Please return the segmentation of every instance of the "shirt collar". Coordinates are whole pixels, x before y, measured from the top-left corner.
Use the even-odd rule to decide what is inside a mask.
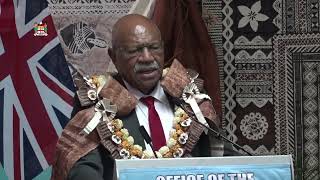
[[[146,95],[142,93],[142,92],[137,89],[133,87],[127,82],[124,80],[125,85],[130,93],[133,94],[136,98],[140,100],[143,97],[150,96],[154,97],[154,98],[162,103],[169,104],[169,103],[163,89],[160,84],[160,82],[158,82],[156,86],[152,92],[150,94]]]

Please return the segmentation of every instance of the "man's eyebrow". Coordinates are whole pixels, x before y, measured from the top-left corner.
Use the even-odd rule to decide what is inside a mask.
[[[133,48],[137,48],[147,46],[153,45],[157,45],[162,44],[162,41],[153,41],[155,42],[141,43],[137,43],[130,45],[121,45],[117,47]]]

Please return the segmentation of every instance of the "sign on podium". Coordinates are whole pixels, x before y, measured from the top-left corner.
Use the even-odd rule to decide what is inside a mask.
[[[116,160],[116,174],[115,178],[119,180],[294,180],[293,171],[293,163],[290,155],[280,155],[278,156],[244,156],[222,157],[191,158],[154,159],[132,160]]]

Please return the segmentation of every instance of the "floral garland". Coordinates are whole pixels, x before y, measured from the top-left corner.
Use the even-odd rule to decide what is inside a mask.
[[[187,132],[192,121],[191,119],[183,109],[179,107],[175,107],[175,110],[173,122],[173,127],[170,132],[170,137],[167,142],[166,146],[161,147],[156,153],[158,158],[170,158],[174,157],[175,158],[182,157],[184,153],[184,149],[183,148],[186,143],[188,139],[188,134]],[[122,159],[147,159],[154,158],[154,154],[152,151],[146,150],[143,151],[141,146],[134,144],[134,139],[129,133],[127,129],[123,128],[123,124],[122,120],[118,119],[114,119],[107,123],[109,129],[112,134],[111,138],[114,143],[121,149],[119,153]]]

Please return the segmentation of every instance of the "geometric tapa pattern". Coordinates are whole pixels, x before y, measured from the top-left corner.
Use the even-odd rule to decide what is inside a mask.
[[[54,22],[57,29],[61,45],[65,53],[67,62],[71,64],[76,69],[81,73],[87,75],[91,75],[105,73],[105,71],[112,72],[116,71],[114,66],[107,52],[111,44],[111,33],[113,24],[115,23],[117,19],[127,14],[135,1],[133,0],[109,1],[102,0],[86,1],[64,0],[51,0],[47,2],[51,11]],[[91,65],[95,63],[95,67]]]
[[[222,26],[222,30],[223,64],[223,71],[225,103],[225,118],[223,123],[229,139],[241,145],[249,151],[255,154],[275,154],[276,136],[274,132],[275,126],[274,113],[273,88],[273,73],[274,69],[272,55],[272,38],[280,29],[275,25],[273,20],[277,17],[277,12],[273,6],[274,1],[265,1],[261,0],[249,1],[242,1],[224,0],[220,9],[215,11],[222,11],[223,17],[221,22]]]
[[[222,124],[227,133],[229,139],[241,145],[254,154],[260,155],[267,154],[292,154],[294,159],[296,179],[320,179],[319,164],[320,157],[319,150],[320,137],[319,110],[320,105],[319,88],[320,59],[319,10],[320,4],[319,0],[249,0],[238,1],[232,0],[214,1],[202,0],[202,10],[205,22],[207,17],[213,16],[214,25],[207,25],[210,36],[218,52],[221,47],[223,52],[218,58],[222,67],[223,90],[224,98],[224,116]],[[212,33],[213,27],[217,27],[214,34]]]
[[[320,156],[319,149],[319,139],[320,99],[320,88],[319,84],[320,66],[320,34],[302,34],[300,35],[282,35],[274,37],[274,53],[275,75],[275,81],[274,85],[275,93],[275,108],[276,130],[277,137],[276,142],[276,152],[280,154],[290,154],[294,155],[296,174],[304,179],[320,179],[320,165],[319,160]]]

